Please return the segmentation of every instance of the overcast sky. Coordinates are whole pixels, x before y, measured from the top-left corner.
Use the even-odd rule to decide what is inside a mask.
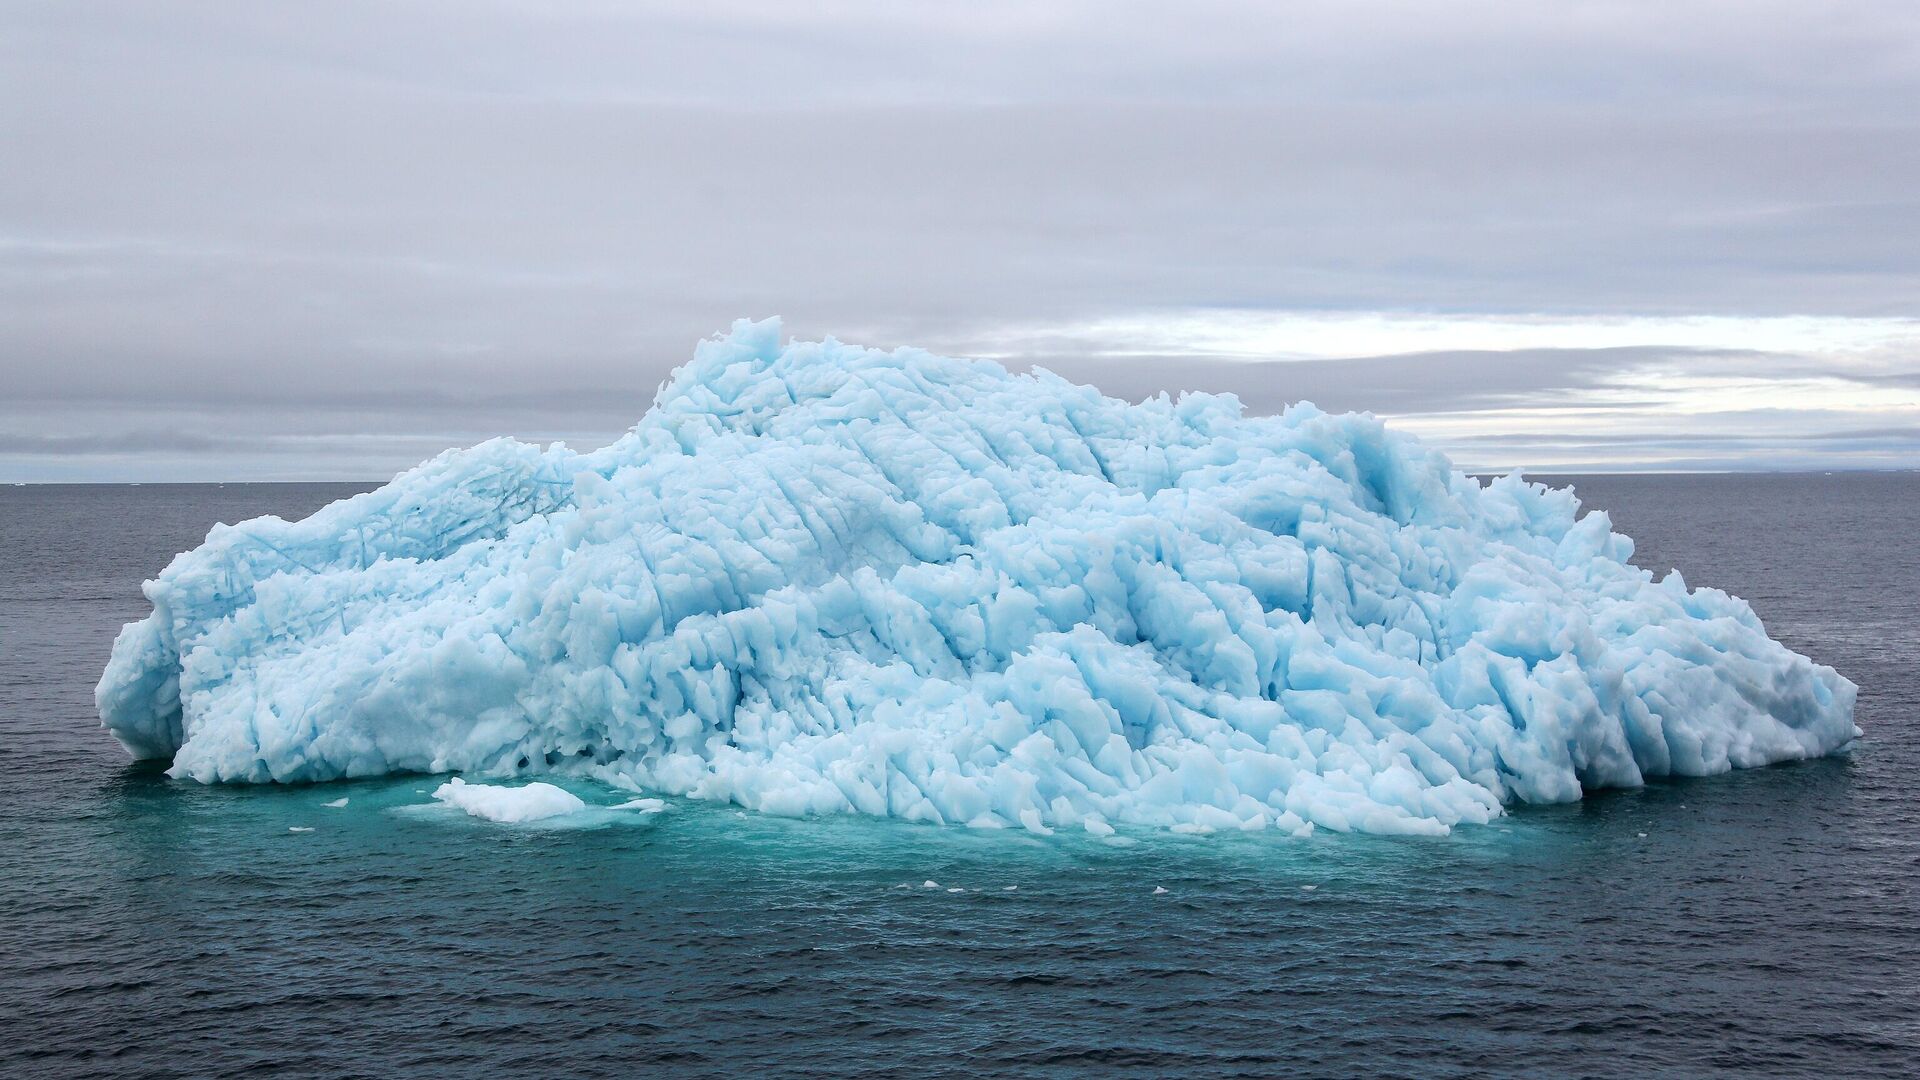
[[[1371,409],[1478,468],[1910,468],[1920,464],[1920,3],[1359,3],[1315,4],[574,2],[559,0],[293,4],[0,2],[0,481],[379,478],[446,447],[501,434],[594,447],[630,425],[694,342],[742,316],[784,315],[789,333],[1037,363],[1124,396],[1187,388],[1233,391],[1258,412],[1306,397],[1329,409]]]

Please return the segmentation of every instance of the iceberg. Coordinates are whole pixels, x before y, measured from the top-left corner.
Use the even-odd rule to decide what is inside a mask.
[[[1509,476],[1482,483],[1369,415],[1328,415],[1303,402],[1279,416],[1247,416],[1232,396],[1196,394],[1125,403],[1043,371],[1018,375],[990,362],[783,339],[772,319],[702,343],[627,435],[593,453],[500,439],[446,454],[295,523],[271,517],[219,527],[143,587],[154,611],[120,633],[96,694],[104,725],[137,758],[171,759],[171,775],[206,782],[300,782],[414,771],[500,778],[570,776],[785,815],[852,813],[1046,833],[1059,828],[1276,829],[1438,834],[1500,816],[1508,804],[1576,801],[1586,791],[1826,755],[1856,739],[1853,683],[1770,639],[1746,602],[1631,565],[1632,543],[1569,493]]]

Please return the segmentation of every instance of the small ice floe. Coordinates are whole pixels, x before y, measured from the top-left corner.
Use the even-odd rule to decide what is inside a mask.
[[[1644,832],[1639,832],[1636,834],[1638,838],[1643,838],[1643,839],[1648,837],[1648,833]]]
[[[1169,890],[1160,886],[1155,886],[1153,890],[1153,895],[1162,895],[1167,894]]]
[[[315,827],[301,827],[295,826],[288,829],[289,833],[309,833],[315,831]]]
[[[522,823],[585,810],[586,803],[578,797],[552,784],[537,782],[517,787],[470,784],[456,777],[434,791],[432,797],[457,807],[473,816],[500,823]]]
[[[1029,808],[1019,812],[1018,819],[1025,828],[1039,836],[1053,836],[1053,830],[1044,824],[1037,810]]]
[[[344,797],[322,804],[326,808],[331,808],[335,809],[344,808],[349,804],[349,798]]]
[[[1108,837],[1113,835],[1115,831],[1111,825],[1099,817],[1089,816],[1083,820],[1083,826],[1086,832],[1097,837]]]
[[[1317,889],[1317,885],[1313,885],[1309,884],[1300,886],[1301,891],[1311,892]]]
[[[958,887],[953,887],[946,890],[949,894],[956,893],[962,893],[966,891],[964,888]]]
[[[656,798],[640,798],[613,806],[609,809],[618,810],[632,810],[647,813],[658,813],[666,810],[666,804],[663,800]]]
[[[937,882],[930,879],[923,882],[922,888],[931,889],[936,889],[940,887]]]
[[[1017,885],[1011,885],[1003,887],[1003,891],[1017,891],[1018,887]]]

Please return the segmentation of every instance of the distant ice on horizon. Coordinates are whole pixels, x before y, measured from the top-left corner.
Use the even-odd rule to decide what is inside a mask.
[[[154,613],[122,631],[96,693],[103,722],[136,758],[172,759],[171,775],[203,781],[310,781],[420,770],[482,777],[579,776],[786,815],[850,812],[973,826],[1110,833],[1112,826],[1435,833],[1496,818],[1508,802],[1572,802],[1585,791],[1831,754],[1855,738],[1852,683],[1771,640],[1746,602],[1631,566],[1631,542],[1565,492],[1506,476],[1484,486],[1368,415],[1329,416],[1304,403],[1277,417],[1246,417],[1233,397],[1198,394],[1127,404],[1044,372],[1017,376],[992,363],[781,339],[778,322],[742,323],[698,348],[628,435],[590,454],[502,439],[438,456],[381,487],[291,523],[269,517],[215,529],[144,588]],[[468,805],[483,789],[455,779],[434,794]]]

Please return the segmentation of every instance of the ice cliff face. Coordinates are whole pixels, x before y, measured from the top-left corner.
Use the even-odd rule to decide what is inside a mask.
[[[171,758],[173,775],[204,781],[304,781],[411,770],[489,775],[576,773],[783,814],[852,812],[982,826],[1342,829],[1432,833],[1498,816],[1505,801],[1574,801],[1584,790],[1824,755],[1854,739],[1852,683],[1773,642],[1744,601],[1630,567],[1631,544],[1567,493],[1507,478],[1484,487],[1371,418],[1296,407],[1280,418],[1246,418],[1232,398],[1201,395],[1129,405],[1049,375],[1015,376],[993,364],[824,343],[780,344],[777,323],[740,324],[679,371],[629,435],[593,454],[499,440],[443,456],[297,523],[268,518],[217,528],[145,587],[155,612],[121,633],[96,695],[106,726],[138,758]]]

